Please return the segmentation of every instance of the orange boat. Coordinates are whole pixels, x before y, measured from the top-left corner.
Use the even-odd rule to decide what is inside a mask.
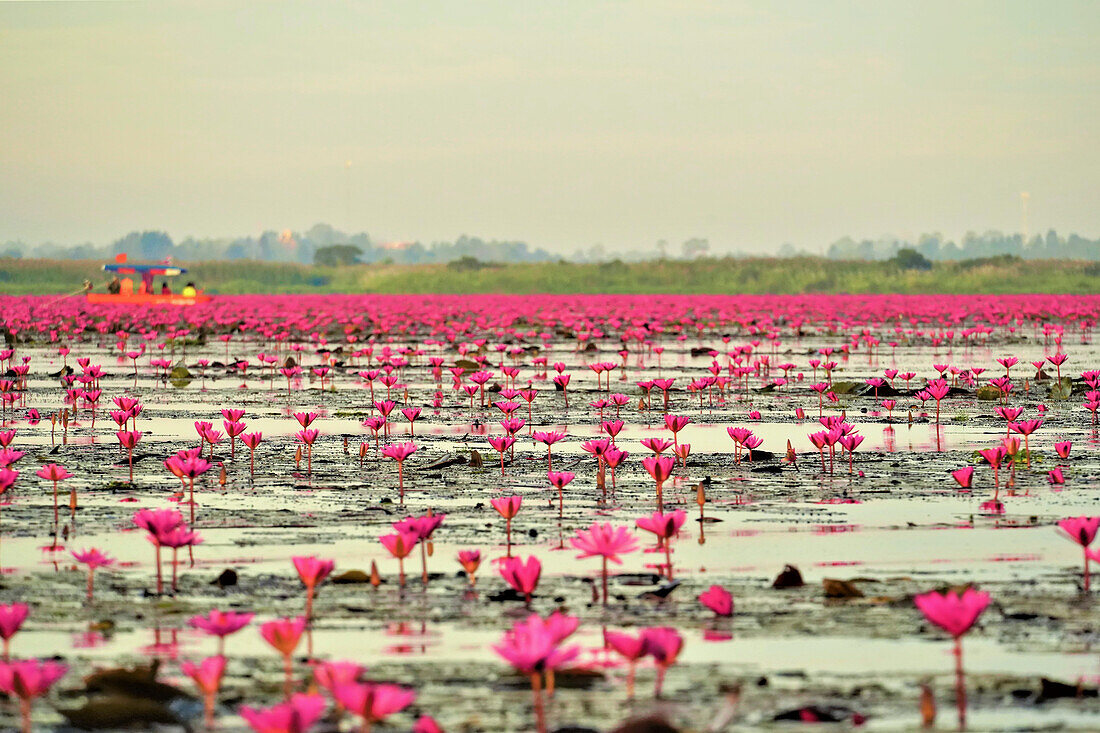
[[[157,277],[176,277],[188,271],[170,264],[142,265],[127,263],[127,257],[124,252],[116,257],[116,263],[103,265],[103,270],[114,274],[116,278],[122,275],[117,292],[98,293],[89,291],[86,295],[87,302],[98,304],[186,306],[208,302],[212,300],[211,296],[191,286],[185,289],[186,293],[159,293],[154,290],[154,282]],[[140,283],[136,289],[134,280],[131,276],[140,276]]]

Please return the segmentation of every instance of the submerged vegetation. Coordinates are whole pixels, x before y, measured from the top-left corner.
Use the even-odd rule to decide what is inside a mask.
[[[1094,293],[1100,289],[1100,273],[1086,262],[1067,260],[1027,260],[1009,257],[934,262],[918,268],[900,259],[876,262],[831,260],[817,257],[784,258],[708,258],[627,263],[616,261],[580,264],[571,262],[499,264],[468,257],[448,264],[400,265],[383,263],[334,266],[329,267],[245,260],[184,263],[190,278],[212,293],[231,294],[274,292],[297,293],[319,292],[446,293],[510,292],[517,293],[671,293],[675,294],[732,293],[1031,293]],[[105,280],[101,260],[68,260],[0,259],[0,292],[11,294],[60,294],[76,291],[86,278],[102,291]]]

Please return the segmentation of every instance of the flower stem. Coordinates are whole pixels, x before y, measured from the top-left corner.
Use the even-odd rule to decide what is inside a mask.
[[[967,703],[965,681],[965,675],[963,666],[962,655],[961,638],[956,637],[954,641],[954,647],[953,651],[956,663],[956,696],[959,726],[960,730],[966,730],[966,711]]]
[[[539,733],[546,733],[545,712],[541,687],[541,679],[539,673],[533,673],[530,675],[532,690],[534,711],[536,720],[536,728]]]
[[[608,573],[607,558],[602,556],[602,581],[603,603],[604,607],[606,608],[608,604]]]

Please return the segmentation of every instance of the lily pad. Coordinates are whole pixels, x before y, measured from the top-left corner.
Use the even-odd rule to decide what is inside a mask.
[[[1000,400],[1002,392],[998,388],[991,385],[985,385],[978,388],[975,394],[978,400],[989,401]]]
[[[191,374],[187,368],[181,365],[173,368],[169,375],[169,380],[172,385],[177,388],[183,388],[189,385],[192,380]]]
[[[1049,392],[1049,399],[1067,400],[1072,395],[1073,389],[1073,383],[1071,378],[1067,377],[1063,377],[1060,381],[1055,381],[1051,386]]]

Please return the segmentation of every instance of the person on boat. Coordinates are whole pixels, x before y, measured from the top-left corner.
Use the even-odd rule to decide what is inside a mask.
[[[172,292],[168,285],[167,281],[163,281],[160,293],[162,295],[168,295],[172,294]]]
[[[121,290],[122,285],[120,280],[116,274],[112,279],[107,286],[107,292],[110,294],[119,294]]]
[[[182,295],[186,297],[193,297],[197,294],[197,290],[193,282],[188,282],[185,286],[182,291]]]

